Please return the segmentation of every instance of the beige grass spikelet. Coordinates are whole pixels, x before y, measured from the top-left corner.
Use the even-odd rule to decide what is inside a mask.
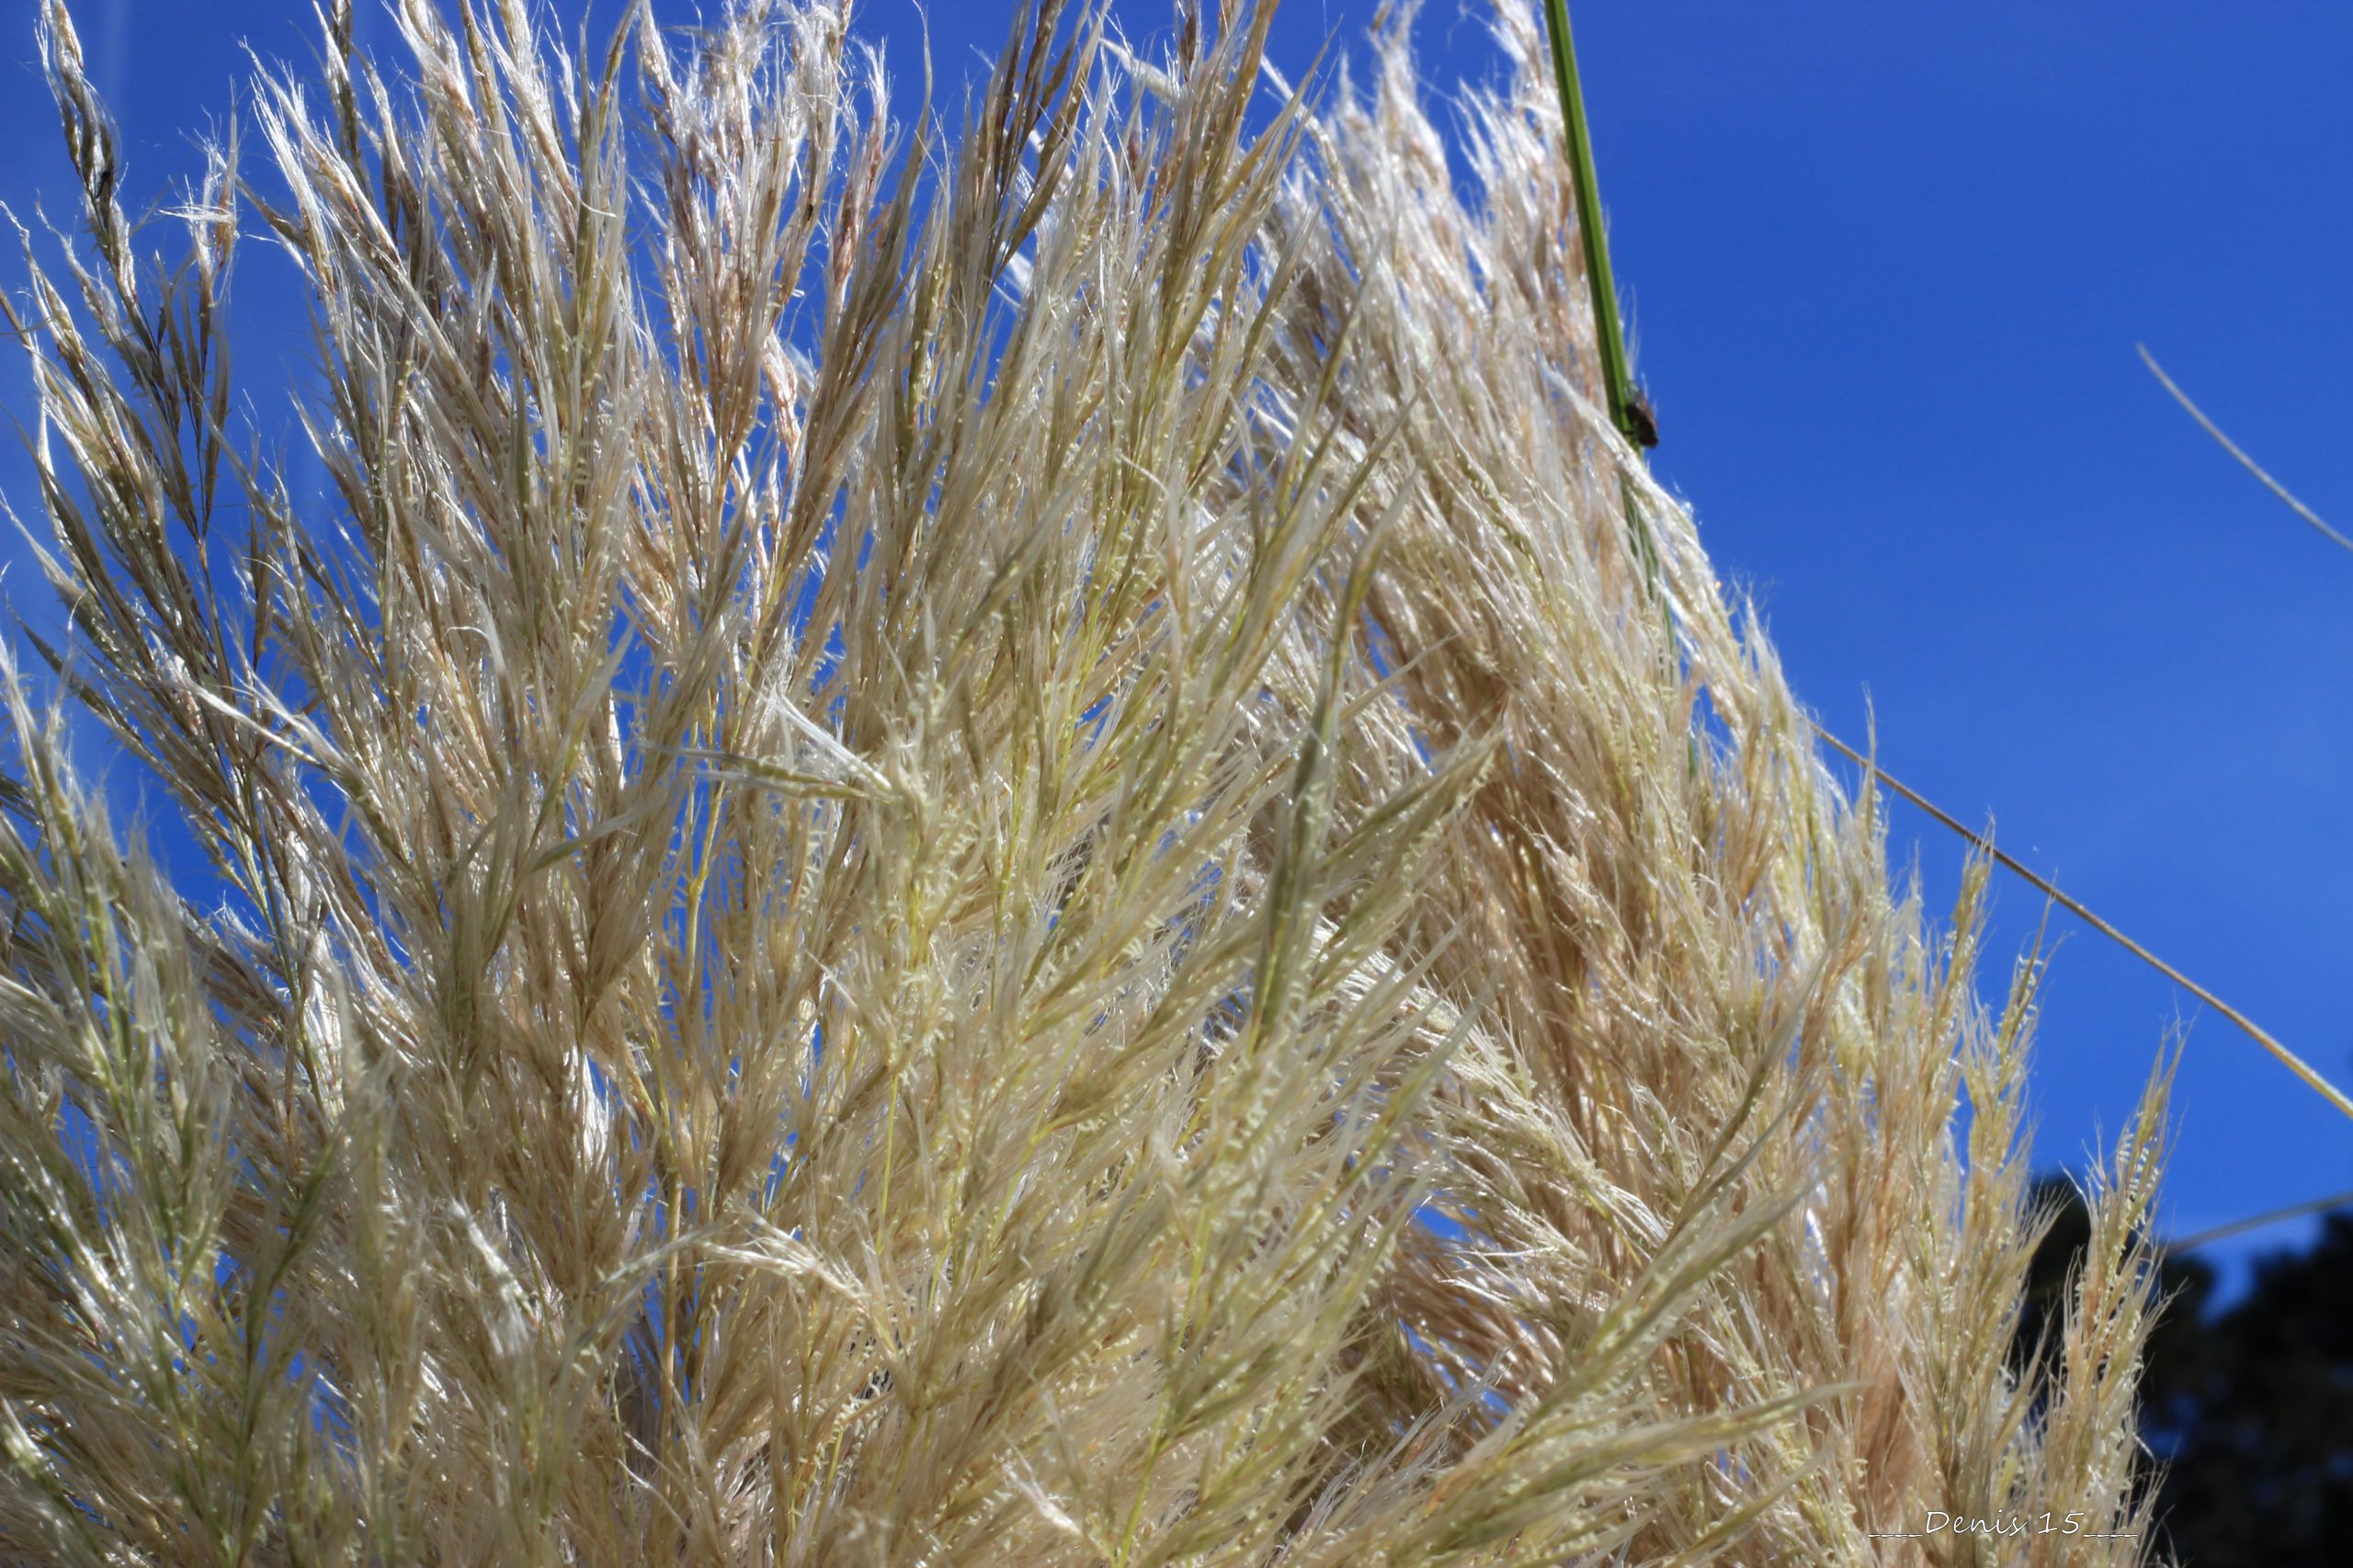
[[[2147,1318],[2161,1079],[2120,1149],[2053,1373],[2020,1380],[2007,1355],[2038,1219],[2025,1210],[2022,1085],[2037,968],[1989,1011],[1977,995],[1979,871],[1945,927],[1892,883],[1873,794],[1850,799],[1821,763],[1768,643],[1595,405],[1589,321],[1551,87],[1520,0],[1496,15],[1513,74],[1467,97],[1472,191],[1455,189],[1398,19],[1375,37],[1368,86],[1294,97],[1264,59],[1266,11],[1193,19],[1150,61],[1059,0],[1023,18],[954,142],[891,122],[881,66],[825,0],[735,0],[689,39],[637,10],[603,54],[568,55],[523,0],[399,0],[399,61],[354,54],[349,0],[329,6],[322,80],[273,79],[176,215],[142,228],[63,4],[41,20],[87,232],[38,242],[9,317],[34,367],[40,494],[15,501],[70,629],[10,657],[0,835],[0,1561],[14,1563],[2140,1563],[2131,1372]],[[239,248],[278,248],[313,301],[323,389],[296,411],[328,484],[303,494],[274,449],[286,392],[228,369],[224,292]],[[167,875],[73,763],[69,710],[104,725],[179,846]],[[2083,1516],[2077,1533],[1913,1539],[1928,1517]]]

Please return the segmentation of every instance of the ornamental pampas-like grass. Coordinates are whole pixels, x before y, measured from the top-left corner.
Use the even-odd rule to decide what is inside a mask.
[[[2123,1141],[2055,1354],[2022,1374],[2009,1350],[2033,1235],[2018,1142],[2032,967],[1990,1014],[1973,988],[1979,874],[1943,938],[1892,888],[1872,799],[1840,792],[1756,630],[1728,607],[1689,526],[1600,414],[1557,101],[1530,16],[1499,11],[1511,79],[1466,99],[1473,197],[1453,189],[1398,25],[1380,34],[1370,90],[1296,97],[1262,59],[1265,12],[1187,24],[1156,61],[1057,5],[1022,22],[952,146],[885,119],[881,77],[833,5],[740,0],[689,40],[638,13],[603,53],[562,52],[518,0],[400,3],[401,61],[354,58],[347,2],[329,9],[323,81],[272,84],[172,218],[142,231],[63,6],[45,9],[43,46],[82,187],[85,235],[45,242],[9,314],[33,358],[38,497],[15,497],[69,627],[9,666],[0,1005],[0,1558],[16,1563],[2132,1563],[2145,1559],[2131,1419],[2160,1095]],[[222,352],[233,252],[281,246],[311,294],[324,389],[300,415],[330,485],[303,494],[261,440],[288,391],[233,380]],[[67,711],[94,714],[133,759],[190,872],[168,879],[67,763]],[[1941,1515],[2010,1533],[1920,1536]]]

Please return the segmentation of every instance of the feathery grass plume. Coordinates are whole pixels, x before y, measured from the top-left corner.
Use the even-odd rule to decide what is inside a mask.
[[[1510,79],[1468,100],[1472,196],[1454,189],[1396,18],[1364,92],[1294,96],[1263,57],[1267,12],[1187,21],[1157,63],[1057,0],[1021,18],[952,151],[885,118],[882,72],[823,0],[741,0],[684,43],[640,7],[601,56],[566,55],[518,0],[400,0],[398,68],[354,54],[349,0],[327,9],[323,91],[275,79],[171,223],[140,229],[64,5],[49,0],[41,40],[81,184],[85,239],[39,244],[11,318],[34,364],[41,561],[72,636],[35,643],[50,698],[8,663],[0,1285],[0,1559],[38,1563],[2140,1562],[2131,1418],[2162,1079],[2125,1142],[2057,1354],[2019,1376],[2006,1355],[2030,1253],[2019,1100],[2036,969],[1990,1014],[1973,992],[1982,867],[1943,939],[1892,886],[1872,794],[1841,795],[1754,623],[1733,613],[1690,528],[1599,413],[1557,108],[1525,6],[1499,10]],[[259,439],[285,392],[232,377],[221,312],[235,249],[258,239],[290,256],[313,303],[324,390],[298,411],[331,488],[305,495]],[[104,722],[210,865],[174,886],[67,762],[69,705]],[[1938,1514],[2014,1532],[1918,1537]]]

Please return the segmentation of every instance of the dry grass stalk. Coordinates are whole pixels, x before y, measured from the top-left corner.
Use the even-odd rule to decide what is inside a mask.
[[[1555,101],[1524,8],[1498,16],[1516,74],[1470,101],[1476,200],[1452,189],[1398,24],[1381,36],[1370,91],[1253,122],[1265,13],[1186,28],[1173,58],[1147,65],[1058,4],[1019,28],[953,154],[893,132],[834,6],[743,0],[688,49],[639,15],[602,58],[566,59],[516,0],[400,4],[401,73],[351,56],[349,0],[333,5],[324,92],[266,88],[256,161],[227,145],[172,227],[188,265],[153,268],[63,6],[45,9],[43,44],[82,180],[88,244],[48,246],[12,316],[37,371],[42,563],[74,625],[47,704],[10,667],[0,1197],[0,1558],[38,1563],[2137,1562],[2131,1411],[2161,1084],[2125,1142],[2052,1381],[2005,1361],[2037,1218],[2024,1210],[2019,1095],[2035,971],[1989,1016],[1972,993],[1980,875],[1942,942],[1892,889],[1873,803],[1842,799],[1756,629],[1731,613],[1689,527],[1599,415]],[[238,244],[278,243],[312,290],[328,394],[303,415],[333,495],[298,496],[236,414],[220,305]],[[65,703],[102,718],[211,858],[216,887],[174,890],[65,761]],[[1931,1514],[2083,1517],[2085,1535],[1895,1540]],[[1628,540],[1620,475],[1645,507],[1652,546]]]

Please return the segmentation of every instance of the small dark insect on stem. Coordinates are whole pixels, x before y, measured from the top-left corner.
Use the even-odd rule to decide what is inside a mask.
[[[1629,389],[1626,401],[1624,429],[1630,439],[1638,449],[1646,449],[1658,446],[1659,438],[1655,415],[1645,394],[1638,387]]]
[[[1565,0],[1545,0],[1545,15],[1564,123],[1578,229],[1595,313],[1597,345],[1605,392],[1613,426],[1639,450],[1655,447],[1658,439],[1654,415],[1632,381],[1620,323],[1602,219],[1589,131],[1584,108]]]

